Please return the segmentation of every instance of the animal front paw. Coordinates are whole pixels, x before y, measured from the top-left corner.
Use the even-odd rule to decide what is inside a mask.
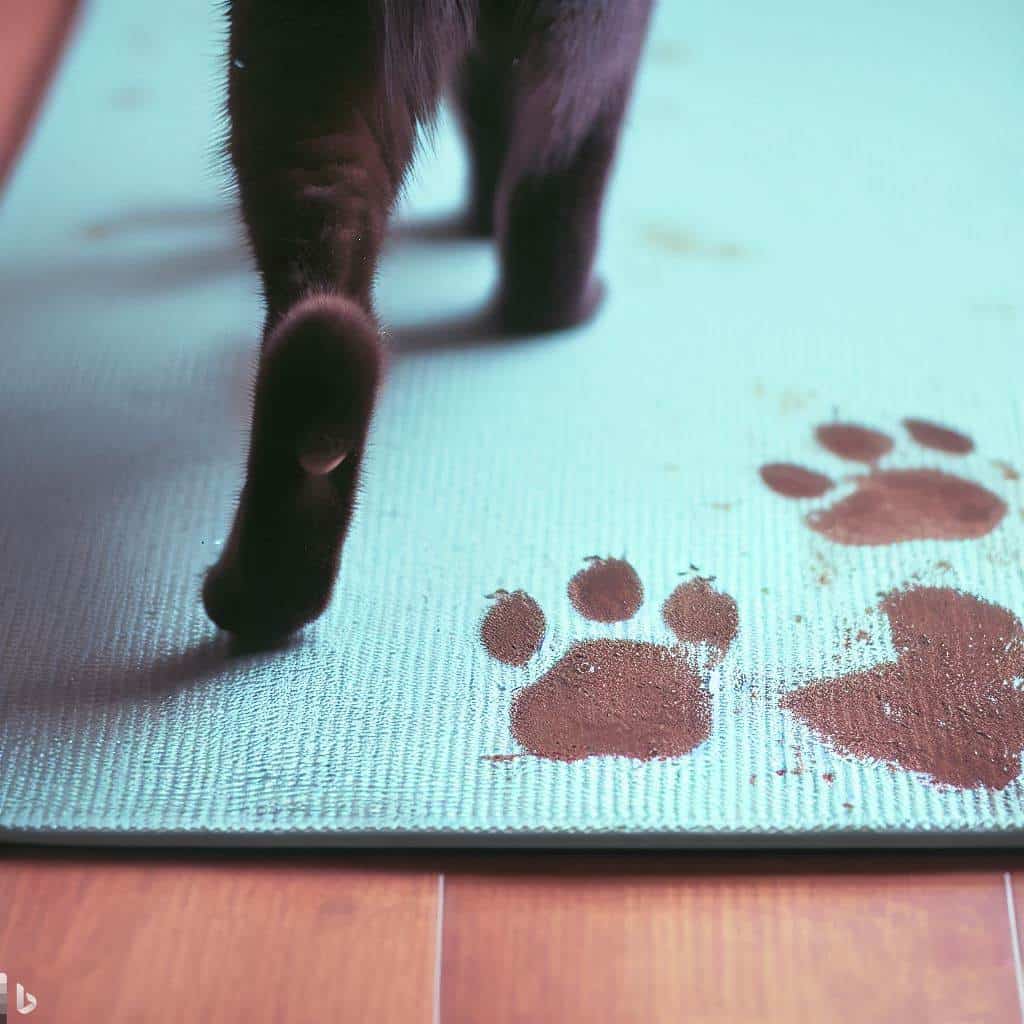
[[[731,597],[714,589],[708,579],[694,578],[679,585],[662,605],[662,619],[678,642],[666,645],[613,638],[577,640],[545,674],[519,691],[511,708],[511,733],[525,750],[539,757],[568,762],[602,754],[643,760],[678,757],[689,753],[709,738],[712,721],[712,706],[706,675],[725,657],[739,629],[737,606]],[[624,559],[594,557],[568,582],[567,595],[578,614],[591,621],[605,623],[631,620],[645,601],[642,583],[634,568]],[[542,647],[546,631],[545,615],[535,600],[523,591],[498,591],[481,627],[481,639],[492,658],[512,666],[525,666]]]
[[[853,423],[830,423],[819,426],[814,433],[818,444],[837,457],[863,465],[864,471],[853,477],[854,491],[831,504],[809,512],[804,521],[810,529],[841,545],[883,545],[916,539],[961,540],[978,538],[993,531],[1006,514],[1007,504],[982,484],[933,468],[881,469],[878,462],[892,451],[895,442],[888,435]],[[760,475],[765,484],[778,494],[791,499],[821,498],[837,487],[828,475],[790,463],[774,463],[761,466]],[[917,444],[952,455],[963,456],[974,450],[973,442],[963,434],[926,421],[909,419],[902,423]]]

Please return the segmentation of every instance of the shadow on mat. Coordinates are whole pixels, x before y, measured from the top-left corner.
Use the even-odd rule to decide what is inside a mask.
[[[123,703],[135,704],[159,701],[237,671],[246,672],[273,662],[279,652],[298,649],[303,643],[302,635],[273,643],[243,643],[222,634],[204,640],[193,648],[155,657],[133,667],[105,671],[92,667],[61,666],[44,677],[26,677],[0,695],[0,714],[7,716],[26,710],[58,711],[70,709],[83,710]],[[52,677],[58,672],[67,680],[55,684]]]
[[[203,388],[182,389],[179,404],[159,380],[143,381],[120,406],[101,401],[94,394],[68,395],[43,411],[24,404],[0,413],[7,443],[0,459],[0,479],[18,480],[17,497],[5,507],[8,526],[24,538],[17,563],[7,566],[14,581],[35,570],[32,554],[41,544],[66,548],[65,561],[79,557],[83,529],[100,504],[116,503],[118,486],[129,480],[134,491],[148,479],[210,458],[209,439],[200,427],[210,425],[198,405],[241,390],[240,380],[254,369],[258,338],[233,341],[225,354],[223,338],[210,340],[211,363],[202,373]],[[44,276],[35,268],[0,281],[0,296],[8,311],[39,306],[67,308],[88,296],[121,296],[133,301],[202,286],[213,279],[253,274],[234,209],[222,203],[123,211],[104,220],[76,227],[80,259],[48,267]],[[225,636],[217,636],[186,650],[107,672],[94,664],[53,663],[33,677],[16,680],[0,692],[0,709],[8,713],[27,708],[51,709],[128,701],[155,701],[274,658],[281,647],[243,648]],[[387,327],[384,338],[395,359],[434,352],[549,343],[559,335],[540,339],[500,333],[488,307],[427,323]],[[468,235],[459,216],[395,222],[385,247],[410,250],[428,260],[439,244],[483,246],[491,242]],[[89,362],[89,338],[82,338],[77,357]],[[224,416],[225,435],[235,427],[236,414]],[[171,460],[165,444],[175,436],[177,455]]]
[[[255,290],[255,273],[235,208],[219,203],[125,211],[75,228],[82,258],[49,265],[44,276],[34,267],[7,275],[0,284],[0,300],[6,305],[37,301],[52,304],[75,301],[76,296],[154,296],[212,284],[229,277],[252,277]],[[413,325],[386,325],[386,338],[393,357],[431,351],[471,349],[539,342],[538,338],[511,336],[499,330],[488,306],[480,312]],[[462,215],[442,216],[393,222],[388,232],[384,253],[408,247],[428,252],[437,244],[488,246],[491,240],[468,235]]]

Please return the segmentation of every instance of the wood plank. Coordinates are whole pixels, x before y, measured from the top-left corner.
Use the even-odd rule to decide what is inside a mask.
[[[76,0],[0,0],[0,24],[2,28],[0,39],[0,159],[0,186],[4,182],[18,150],[28,131],[58,58],[77,5]]]
[[[846,1024],[1012,1022],[1020,1020],[1003,879],[998,870],[955,872],[851,872],[780,870],[688,873],[683,860],[675,872],[620,874],[612,870],[569,874],[465,874],[447,876],[441,991],[443,1024],[552,1024],[563,1021],[728,1024],[741,1020],[763,1024]]]
[[[1011,865],[1011,869],[1004,873],[1004,883],[1014,916],[1012,923],[1014,927],[1016,943],[1015,947],[1018,993],[1021,1006],[1021,1020],[1024,1024],[1024,868],[1019,863],[1021,857],[1016,857],[1017,863]]]
[[[213,858],[49,857],[35,861],[22,855],[0,861],[0,888],[6,904],[0,918],[0,968],[38,997],[40,1021],[107,1021],[170,1024],[185,1020],[215,1021],[219,1024],[308,1024],[310,1020],[427,1024],[432,1020],[436,961],[437,875],[429,871],[349,866],[341,858]]]

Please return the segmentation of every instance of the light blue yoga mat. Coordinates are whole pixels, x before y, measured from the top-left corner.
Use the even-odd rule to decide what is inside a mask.
[[[447,117],[420,159],[383,265],[378,298],[395,352],[335,599],[324,617],[287,650],[232,656],[198,603],[199,578],[225,538],[240,480],[261,304],[216,164],[223,25],[207,0],[158,5],[102,0],[88,5],[37,128],[0,205],[3,346],[0,379],[0,825],[6,838],[63,842],[500,843],[793,843],[1018,841],[1024,821],[1018,751],[997,780],[954,783],[843,747],[779,704],[788,692],[895,660],[881,596],[907,586],[949,588],[1024,616],[1022,405],[1024,9],[1018,2],[689,4],[661,2],[608,201],[601,261],[610,296],[596,323],[572,333],[502,344],[471,324],[495,282],[491,247],[433,230],[461,205],[464,157]],[[529,753],[512,733],[513,700],[582,639],[636,640],[675,648],[660,608],[676,585],[699,575],[736,601],[740,630],[719,664],[701,675],[710,708],[709,736],[687,755],[646,760],[599,755],[568,762]],[[836,419],[882,430],[896,442],[880,467],[955,473],[1006,503],[996,525],[975,538],[848,545],[810,527],[869,467],[838,457],[815,440],[815,428]],[[606,625],[583,618],[568,598],[567,583],[591,555],[625,557],[638,571],[646,599],[634,618]],[[521,668],[492,660],[479,637],[491,593],[522,588],[543,608],[547,626],[541,650]],[[790,499],[767,488],[758,471],[766,463],[794,463],[833,478],[836,496]],[[913,416],[964,432],[975,449],[959,455],[916,444],[901,422]]]

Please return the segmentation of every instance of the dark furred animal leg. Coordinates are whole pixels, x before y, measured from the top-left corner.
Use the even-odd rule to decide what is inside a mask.
[[[502,272],[502,288],[499,311],[504,326],[515,332],[565,328],[589,318],[598,306],[602,290],[592,273],[605,188],[646,31],[651,0],[623,0],[616,4],[541,3],[524,37],[523,51],[513,67],[509,140],[497,196],[496,215]]]
[[[644,36],[651,0],[373,0],[229,0],[231,24],[229,79],[230,146],[245,222],[263,285],[267,314],[258,372],[246,479],[225,551],[206,577],[202,595],[209,616],[222,628],[260,640],[284,636],[320,615],[330,597],[354,504],[358,475],[385,358],[372,305],[373,279],[388,217],[413,152],[416,125],[433,115],[441,89],[459,65],[464,121],[474,156],[474,227],[497,230],[502,268],[500,311],[507,329],[533,331],[568,326],[591,315],[599,292],[591,277],[601,203]]]
[[[267,316],[258,372],[246,480],[226,549],[208,574],[202,591],[207,612],[217,625],[234,633],[271,638],[287,634],[320,615],[329,600],[354,503],[359,469],[384,359],[371,302],[372,282],[386,221],[412,152],[418,111],[403,88],[391,88],[372,4],[314,0],[294,4],[265,0],[236,0],[232,3],[229,84],[230,152],[236,171],[243,213],[264,287]],[[437,97],[417,97],[431,111]]]
[[[470,154],[470,187],[468,229],[472,234],[487,237],[493,234],[495,198],[506,151],[508,131],[509,79],[507,72],[510,58],[491,54],[484,49],[481,41],[479,48],[466,59],[457,76],[454,90],[457,109]]]

